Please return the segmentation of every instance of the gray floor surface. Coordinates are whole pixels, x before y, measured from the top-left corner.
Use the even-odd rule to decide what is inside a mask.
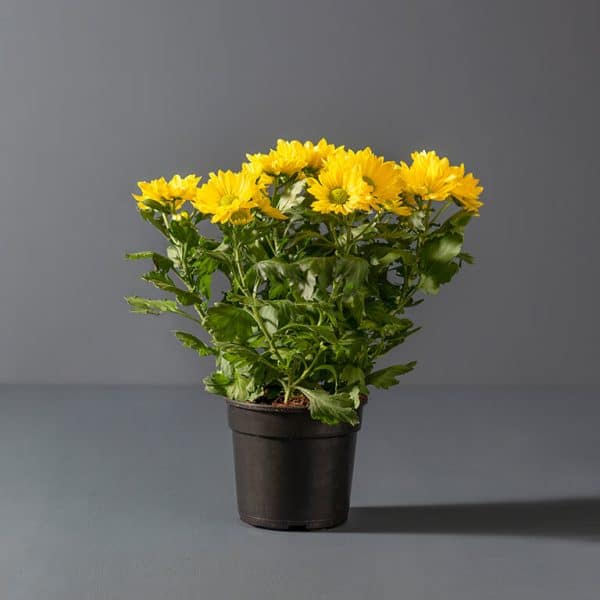
[[[339,529],[323,532],[274,532],[252,528],[237,520],[230,439],[223,401],[196,388],[0,386],[0,600],[54,600],[339,599],[344,598],[478,600],[497,599],[598,600],[600,594],[600,389],[596,388],[535,388],[403,387],[373,396],[367,408],[359,439],[350,520]]]

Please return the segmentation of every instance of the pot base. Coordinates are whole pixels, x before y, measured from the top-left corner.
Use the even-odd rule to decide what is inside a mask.
[[[252,526],[265,529],[291,531],[289,530],[304,531],[310,531],[333,528],[341,525],[347,521],[347,515],[343,518],[306,521],[275,520],[256,517],[240,513],[239,516],[242,521]]]

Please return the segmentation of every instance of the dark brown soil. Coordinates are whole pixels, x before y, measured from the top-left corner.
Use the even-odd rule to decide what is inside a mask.
[[[301,394],[299,395],[294,395],[289,398],[287,403],[285,403],[283,395],[279,395],[271,404],[271,406],[281,408],[308,408],[310,402],[308,398]]]
[[[310,400],[302,394],[294,395],[289,398],[287,403],[285,403],[283,394],[279,394],[271,403],[265,398],[258,399],[256,402],[260,403],[269,404],[274,407],[281,408],[308,408],[310,404]],[[367,400],[367,396],[360,394],[361,403],[365,403]]]

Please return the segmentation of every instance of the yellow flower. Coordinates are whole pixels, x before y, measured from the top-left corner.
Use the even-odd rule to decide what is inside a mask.
[[[424,200],[432,200],[443,201],[451,195],[459,178],[455,167],[451,166],[448,159],[438,157],[435,151],[412,152],[411,157],[413,161],[410,167],[404,162],[400,163],[399,172],[404,182],[405,192],[410,196],[419,196]]]
[[[186,201],[193,201],[197,190],[197,185],[201,178],[191,174],[183,178],[177,173],[167,182],[164,177],[147,182],[143,181],[138,182],[138,186],[141,192],[139,195],[132,194],[140,209],[148,209],[144,201],[149,200],[157,202],[165,206],[170,206],[172,210],[179,210]]]
[[[272,218],[283,220],[288,218],[280,211],[271,205],[267,190],[273,181],[273,177],[263,172],[257,164],[247,163],[242,164],[242,173],[248,174],[256,184],[256,192],[254,200],[258,208],[266,215]]]
[[[336,155],[327,161],[327,165],[320,173],[318,179],[309,177],[307,190],[315,199],[311,206],[314,211],[321,213],[333,213],[345,215],[357,210],[369,211],[371,209],[370,186],[363,178],[360,169],[357,165],[350,165],[344,155]]]
[[[269,217],[280,220],[284,220],[289,218],[284,214],[277,208],[271,205],[269,197],[260,191],[255,197],[255,201],[257,206],[260,211]]]
[[[479,199],[480,194],[482,193],[484,188],[478,185],[480,180],[475,178],[471,172],[464,176],[465,167],[463,163],[460,167],[456,167],[459,178],[453,190],[452,195],[464,206],[467,211],[479,215],[479,208],[484,205]]]
[[[211,173],[208,181],[197,190],[193,203],[200,212],[213,215],[211,222],[216,223],[225,223],[230,222],[237,225],[247,223],[253,219],[251,211],[256,205],[254,199],[257,192],[256,183],[248,173],[219,170],[217,174]]]
[[[410,216],[414,210],[410,206],[403,204],[400,199],[395,199],[397,200],[383,202],[381,206],[382,209],[395,214],[398,216]]]
[[[384,158],[376,155],[372,151],[370,147],[364,149],[356,152],[350,150],[347,154],[350,164],[357,165],[361,172],[363,179],[369,185],[372,198],[372,207],[377,208],[382,204],[386,204],[394,205],[403,189],[403,182],[395,162],[389,161],[385,161]]]
[[[261,166],[259,162],[247,162],[242,164],[241,172],[249,175],[260,189],[265,190],[268,186],[272,184],[274,178],[263,171]]]
[[[303,147],[304,148],[306,165],[309,168],[317,170],[323,167],[326,160],[335,153],[343,149],[343,147],[337,147],[333,144],[328,143],[325,138],[321,138],[317,144],[315,144],[311,141],[304,142]]]
[[[268,198],[265,194],[254,173],[242,170],[241,172],[223,171],[210,174],[208,182],[198,189],[193,204],[200,212],[213,215],[211,222],[216,223],[225,223],[230,222],[236,225],[244,225],[253,219],[252,209],[257,208],[267,216],[277,219],[283,219],[288,218],[277,209],[271,206]]]
[[[290,141],[279,139],[275,149],[266,154],[247,154],[248,161],[254,166],[270,175],[285,175],[290,176],[300,171],[307,166],[307,154],[303,144],[296,140]]]

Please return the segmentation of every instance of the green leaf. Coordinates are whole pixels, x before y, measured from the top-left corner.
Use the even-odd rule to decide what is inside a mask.
[[[353,318],[358,323],[362,322],[365,312],[365,303],[366,291],[363,289],[357,289],[351,294],[344,295],[343,304]]]
[[[369,272],[369,264],[365,259],[354,256],[340,257],[335,263],[334,276],[339,277],[344,281],[344,294],[350,294],[358,289],[363,288],[367,280]]]
[[[407,250],[401,249],[395,249],[388,252],[380,257],[372,256],[370,261],[372,265],[376,265],[387,266],[401,259],[402,262],[410,264],[414,262],[414,256],[412,252]]]
[[[136,296],[125,297],[125,299],[131,307],[131,312],[158,315],[164,312],[167,312],[180,314],[183,312],[178,307],[176,302],[171,300],[148,299]]]
[[[465,252],[461,252],[458,254],[458,258],[462,261],[468,264],[474,264],[475,262],[475,258],[470,254]]]
[[[178,288],[166,273],[158,271],[151,271],[141,276],[142,279],[154,285],[161,290],[170,292],[175,294],[179,303],[184,306],[189,306],[195,304],[202,304],[203,300],[198,296],[189,291]]]
[[[460,268],[458,264],[453,262],[451,263],[440,263],[436,265],[431,265],[426,272],[422,276],[418,287],[426,293],[433,295],[437,294],[441,285],[450,281]]]
[[[200,356],[207,356],[215,353],[214,349],[208,346],[197,337],[189,333],[181,331],[174,331],[174,334],[184,347],[190,348],[197,351]]]
[[[259,309],[259,313],[263,321],[265,328],[270,335],[273,335],[277,331],[279,323],[278,314],[274,306],[270,304],[265,304]]]
[[[167,274],[160,271],[151,271],[142,275],[141,274],[141,279],[150,283],[151,283],[160,289],[172,292],[176,292],[177,288],[174,283],[171,279]]]
[[[212,276],[218,266],[218,262],[212,257],[204,255],[192,263],[192,267],[193,273],[196,278],[196,285],[198,290],[203,294],[205,298],[209,299],[211,294],[211,288]]]
[[[422,252],[422,258],[427,263],[447,263],[454,259],[460,253],[463,241],[463,234],[455,233],[450,233],[442,237],[438,237],[429,240],[423,245]]]
[[[257,262],[254,266],[254,268],[259,275],[264,280],[268,280],[275,278],[283,279],[291,275],[292,264],[276,259],[268,259]]]
[[[347,392],[334,394],[330,394],[322,390],[312,390],[301,387],[296,388],[303,393],[310,401],[309,406],[311,417],[324,423],[330,425],[335,425],[344,422],[348,423],[354,426],[359,423],[358,415],[355,409],[355,402],[351,395]]]
[[[333,267],[333,257],[308,257],[300,260],[297,264],[302,275],[296,281],[296,286],[302,299],[309,301],[313,300],[317,291],[325,292],[331,280],[331,275]]]
[[[413,361],[403,365],[395,365],[370,373],[366,378],[367,385],[372,385],[379,388],[386,389],[399,383],[397,377],[410,372],[415,366],[417,362]]]
[[[221,367],[219,371],[210,375],[203,380],[207,391],[217,394],[236,401],[245,402],[251,401],[261,396],[263,392],[263,389],[246,369],[234,368],[222,357],[218,357],[217,364]]]
[[[136,260],[151,259],[154,253],[151,251],[139,251],[141,252],[127,253],[125,256],[126,259],[135,261]]]
[[[472,214],[464,210],[461,210],[452,215],[442,226],[440,229],[444,231],[452,231],[458,233],[463,233],[465,228],[472,219]]]
[[[357,383],[364,384],[365,382],[365,376],[364,371],[360,368],[356,366],[352,365],[346,365],[342,370],[340,377],[342,381],[349,385]]]
[[[180,221],[172,220],[170,224],[170,231],[174,238],[183,244],[187,244],[194,245],[198,240],[199,236],[196,227],[188,220],[182,220]]]
[[[152,259],[155,266],[159,271],[164,272],[168,272],[173,266],[173,262],[168,258],[157,253],[152,253]]]
[[[240,308],[235,306],[223,303],[218,303],[208,309],[204,325],[209,330],[216,340],[225,342],[232,341],[245,342],[252,333],[252,329],[255,325],[254,319],[247,312]]]
[[[221,372],[215,372],[203,379],[203,381],[205,388],[208,392],[227,397],[227,388],[232,382],[232,378]]]
[[[277,207],[282,212],[287,214],[291,212],[301,204],[305,199],[302,194],[306,181],[302,180],[286,188],[284,192],[280,195]]]

